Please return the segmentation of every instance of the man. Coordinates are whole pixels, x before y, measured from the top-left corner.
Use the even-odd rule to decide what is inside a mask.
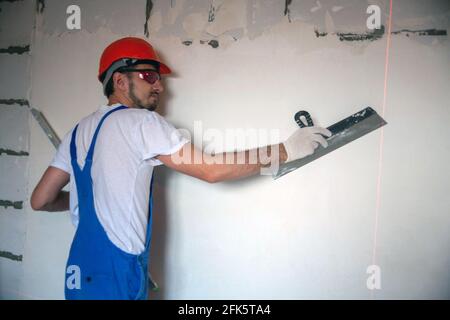
[[[232,153],[236,159],[245,158],[245,163],[223,164],[215,162],[211,155],[204,153],[186,139],[170,124],[154,111],[164,90],[160,74],[168,74],[172,71],[159,58],[150,44],[140,38],[127,37],[114,42],[105,49],[101,57],[98,77],[108,98],[108,104],[85,118],[64,137],[55,157],[33,192],[30,203],[34,210],[55,211],[64,211],[70,208],[72,220],[77,228],[70,251],[66,269],[65,295],[67,299],[146,299],[148,286],[147,265],[151,232],[153,167],[161,164],[180,172],[211,183],[241,178],[257,174],[268,161],[259,156],[256,163],[250,163],[250,154],[258,149]],[[312,154],[319,144],[327,148],[327,143],[323,136],[330,137],[332,133],[323,128],[309,127],[296,130],[283,144],[269,146],[267,154],[270,159],[281,163],[298,159]],[[61,189],[70,181],[70,195]],[[273,159],[275,153],[278,157]]]

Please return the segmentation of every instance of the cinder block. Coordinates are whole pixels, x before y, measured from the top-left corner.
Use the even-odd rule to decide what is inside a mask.
[[[29,142],[30,138],[29,119],[30,113],[26,106],[12,105],[0,105],[0,148],[18,151],[24,151],[29,152]]]

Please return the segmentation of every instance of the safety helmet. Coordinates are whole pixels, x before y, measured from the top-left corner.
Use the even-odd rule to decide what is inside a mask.
[[[147,61],[152,62],[157,62],[159,65],[159,72],[162,74],[167,74],[171,73],[170,68],[162,62],[153,48],[150,43],[142,39],[134,37],[126,37],[115,41],[105,48],[100,58],[98,78],[100,82],[102,82],[104,88],[115,71],[119,68],[129,66]]]

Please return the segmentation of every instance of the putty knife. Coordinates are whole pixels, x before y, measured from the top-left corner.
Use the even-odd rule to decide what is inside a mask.
[[[387,124],[387,122],[370,107],[364,109],[326,128],[332,132],[332,136],[326,139],[328,143],[328,148],[323,148],[320,144],[313,154],[304,158],[300,159],[280,165],[279,169],[273,178],[277,179],[284,175],[305,165],[363,136]],[[308,112],[306,111],[298,111],[294,117],[295,121],[301,128],[307,126],[313,126],[313,122]],[[302,121],[302,117],[306,117],[306,124]]]

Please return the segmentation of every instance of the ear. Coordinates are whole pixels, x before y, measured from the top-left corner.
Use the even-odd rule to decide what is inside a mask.
[[[120,91],[124,92],[128,92],[129,85],[129,81],[128,77],[124,74],[119,72],[115,72],[112,77],[113,81],[114,89]]]

